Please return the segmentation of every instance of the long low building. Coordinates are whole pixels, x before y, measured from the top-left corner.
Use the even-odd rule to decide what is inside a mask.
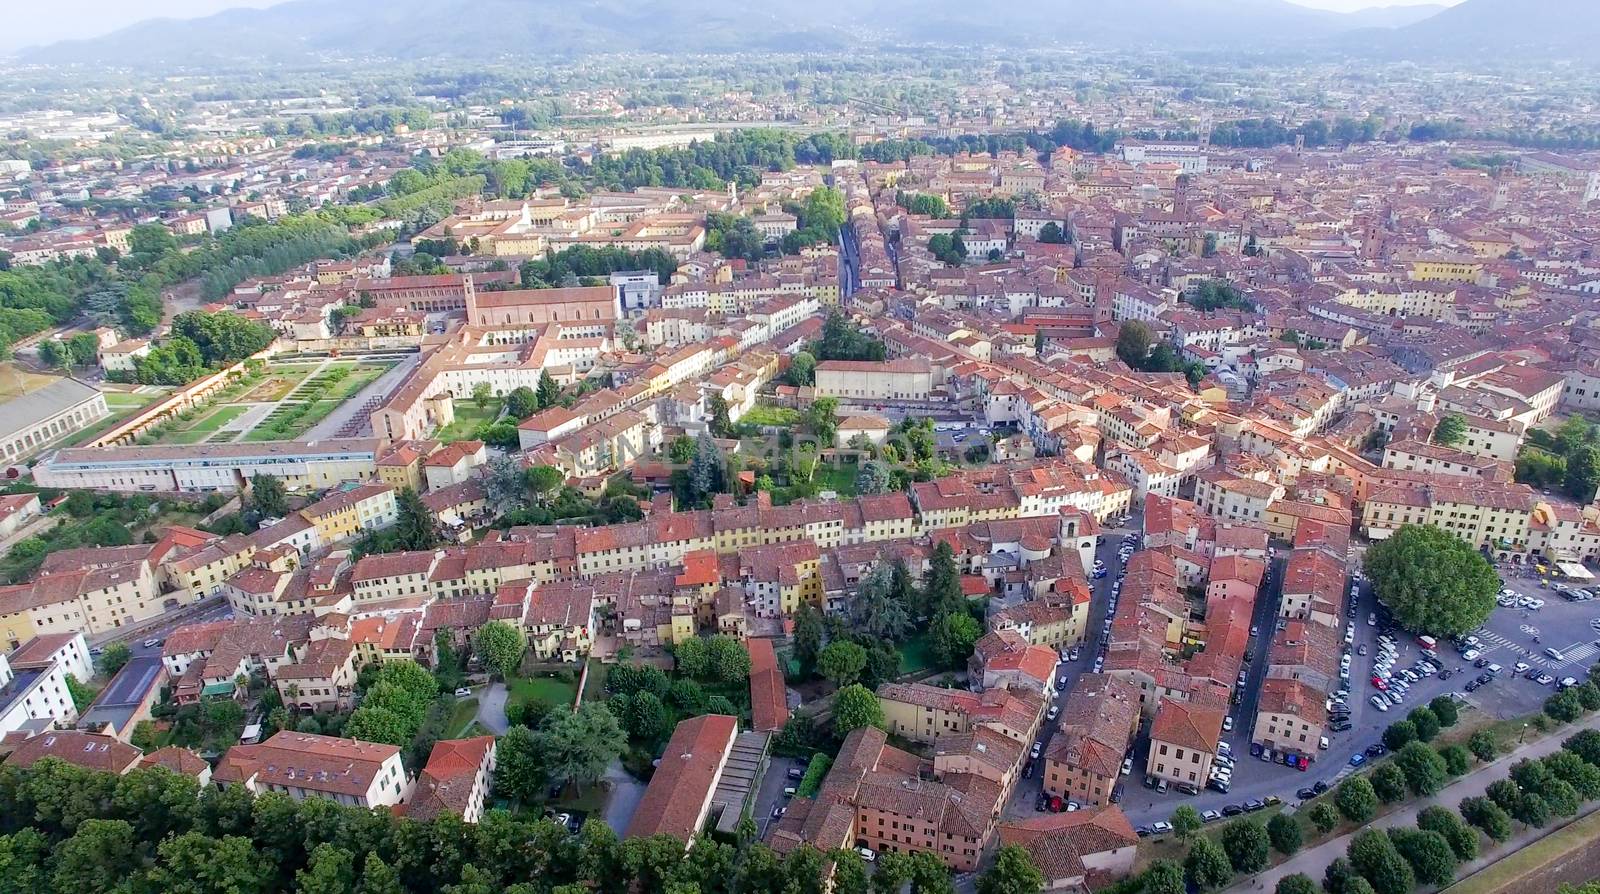
[[[281,479],[288,489],[321,489],[347,481],[363,481],[375,473],[379,441],[371,438],[169,446],[70,448],[60,450],[33,468],[35,481],[43,487],[88,488],[117,491],[184,492],[232,491],[240,489],[257,473]]]
[[[64,378],[0,405],[0,461],[11,463],[20,461],[53,443],[83,430],[109,414],[103,392],[73,378]]]

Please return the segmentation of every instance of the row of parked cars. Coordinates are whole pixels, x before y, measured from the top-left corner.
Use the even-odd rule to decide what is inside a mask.
[[[1281,803],[1281,798],[1270,795],[1262,799],[1253,799],[1237,804],[1231,804],[1218,809],[1207,810],[1201,813],[1202,822],[1208,824],[1247,813],[1256,812]],[[1173,828],[1169,822],[1160,821],[1149,825],[1137,827],[1135,832],[1141,838],[1170,833]],[[1324,786],[1325,791],[1326,784],[1318,783]]]

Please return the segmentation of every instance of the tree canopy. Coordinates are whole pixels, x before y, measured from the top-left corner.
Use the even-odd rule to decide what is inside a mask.
[[[1489,562],[1464,541],[1434,525],[1406,525],[1387,539],[1367,550],[1363,566],[1380,599],[1401,627],[1411,631],[1439,636],[1453,636],[1476,629],[1493,612],[1499,579]]]

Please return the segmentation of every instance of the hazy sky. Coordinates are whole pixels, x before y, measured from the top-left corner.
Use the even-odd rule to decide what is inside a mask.
[[[95,37],[145,19],[165,16],[181,18],[204,16],[227,8],[271,6],[283,0],[118,0],[51,0],[45,3],[34,0],[16,0],[15,7],[9,11],[7,27],[0,30],[0,52],[66,39]]]
[[[16,0],[5,29],[0,29],[0,52],[66,39],[94,37],[147,18],[165,16],[182,18],[207,15],[226,8],[271,6],[283,0],[121,0]],[[1305,6],[1344,11],[1376,6],[1410,5],[1433,2],[1453,5],[1461,0],[1291,0]],[[341,0],[322,0],[335,3]]]
[[[1462,0],[1289,0],[1299,5],[1343,12],[1353,11],[1365,8],[1433,4],[1448,6],[1456,5]]]

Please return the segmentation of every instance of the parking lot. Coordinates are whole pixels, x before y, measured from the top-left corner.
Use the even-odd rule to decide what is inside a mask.
[[[1499,720],[1532,714],[1565,676],[1581,679],[1600,651],[1600,601],[1573,602],[1562,599],[1554,589],[1540,589],[1537,578],[1507,576],[1507,589],[1545,601],[1541,608],[1498,607],[1476,635],[1478,654],[1470,661],[1450,641],[1438,642],[1435,652],[1441,673],[1416,676],[1398,704],[1381,709],[1372,705],[1374,664],[1380,658],[1379,635],[1387,630],[1372,588],[1361,582],[1351,611],[1341,620],[1354,626],[1348,699],[1349,729],[1329,733],[1329,749],[1316,751],[1309,765],[1299,770],[1251,753],[1252,725],[1279,603],[1282,567],[1277,561],[1259,597],[1252,622],[1261,633],[1251,639],[1246,682],[1231,713],[1233,729],[1223,734],[1237,763],[1227,794],[1206,788],[1192,797],[1173,789],[1163,794],[1142,785],[1149,744],[1147,722],[1135,740],[1133,770],[1121,780],[1120,805],[1135,827],[1166,820],[1180,803],[1215,812],[1277,797],[1293,803],[1304,789],[1334,784],[1353,771],[1352,757],[1363,763],[1390,723],[1441,695],[1449,694]],[[1108,529],[1096,553],[1110,573],[1094,583],[1089,630],[1078,660],[1061,664],[1055,704],[1061,705],[1081,674],[1092,670],[1119,566],[1117,551],[1124,535],[1142,524],[1136,517],[1124,527]],[[1035,814],[1042,785],[1042,761],[1017,787],[1005,811],[1009,817]],[[1424,649],[1412,635],[1390,629],[1394,650],[1391,674],[1415,666]],[[1534,674],[1548,673],[1552,682],[1543,684],[1514,671],[1520,661]],[[1046,721],[1038,738],[1047,752],[1056,724]],[[1501,668],[1487,683],[1474,683],[1494,668]],[[1553,658],[1543,650],[1554,647],[1562,657]],[[1358,565],[1358,551],[1352,551],[1352,566]]]

